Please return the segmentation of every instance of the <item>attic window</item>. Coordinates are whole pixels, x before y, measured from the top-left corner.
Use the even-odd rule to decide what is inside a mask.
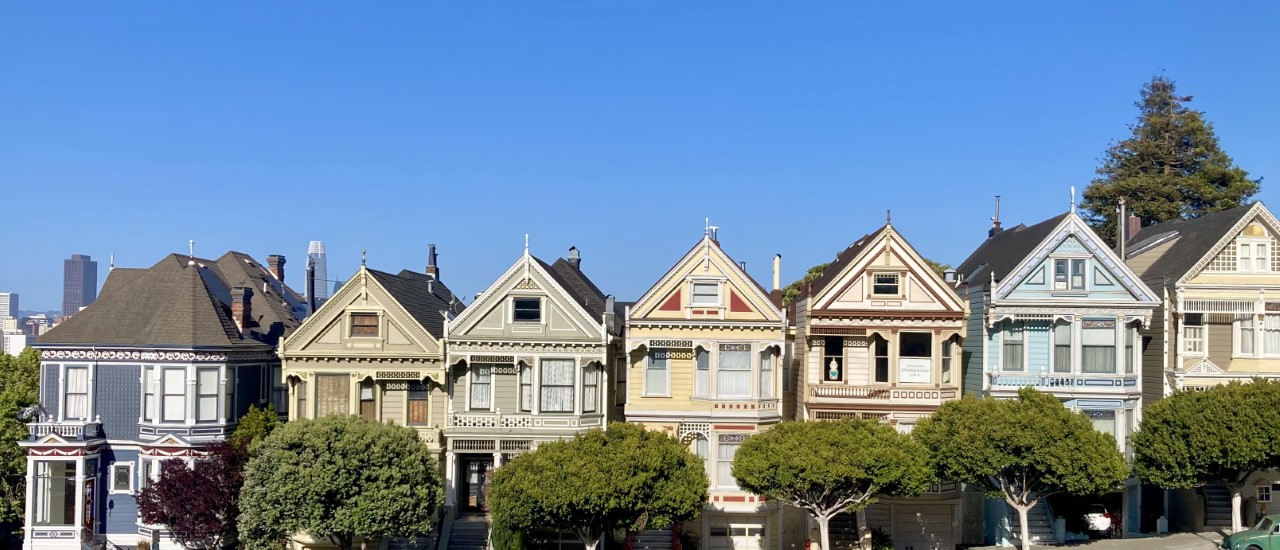
[[[900,295],[900,276],[896,273],[877,273],[873,275],[873,289],[872,294],[879,296],[895,296]]]
[[[351,313],[351,337],[379,337],[379,330],[378,315],[375,313]]]
[[[693,282],[691,292],[691,304],[697,306],[720,306],[719,284],[715,282]]]
[[[541,300],[538,298],[513,298],[513,320],[516,322],[531,322],[535,323],[541,321]]]

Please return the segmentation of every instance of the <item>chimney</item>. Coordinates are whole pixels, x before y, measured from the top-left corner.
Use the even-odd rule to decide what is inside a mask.
[[[1126,221],[1126,240],[1132,240],[1135,235],[1142,229],[1142,220],[1140,217],[1130,213]]]
[[[992,226],[988,233],[989,238],[995,236],[1003,231],[1000,220],[1000,197],[998,194],[995,198],[995,214],[992,220]]]
[[[745,272],[747,268],[747,262],[745,261],[739,261],[738,263],[741,270]]]
[[[1118,203],[1118,213],[1116,227],[1118,244],[1116,250],[1122,262],[1125,261],[1125,248],[1128,237],[1127,226],[1127,202],[1124,197],[1120,197]]]
[[[437,263],[436,245],[432,243],[428,245],[428,263],[425,270],[425,274],[429,277],[435,280],[439,280],[439,270]]]
[[[284,266],[286,262],[285,256],[279,255],[270,255],[267,257],[269,272],[278,280],[282,282],[284,281]]]
[[[781,254],[775,254],[773,261],[772,284],[772,290],[780,290],[780,274]]]
[[[307,261],[305,283],[305,288],[307,311],[308,316],[316,310],[317,306],[317,302],[315,298],[315,271],[314,258],[308,253]]]
[[[251,300],[253,293],[252,289],[248,287],[238,286],[231,289],[231,303],[232,319],[240,330],[246,332],[252,319]]]
[[[576,269],[580,269],[581,260],[579,252],[576,246],[571,246],[568,252],[568,256],[567,261],[570,265]]]
[[[719,226],[710,226],[707,228],[709,236],[711,240],[718,243],[718,232]]]

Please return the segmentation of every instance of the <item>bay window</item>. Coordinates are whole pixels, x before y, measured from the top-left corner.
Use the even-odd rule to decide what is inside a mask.
[[[86,366],[68,366],[65,370],[65,385],[64,418],[70,420],[87,420],[89,416],[89,385],[88,378],[90,369]]]
[[[953,340],[947,340],[942,343],[941,374],[941,384],[948,384],[952,382],[952,364]]]
[[[469,408],[473,410],[488,410],[491,405],[491,390],[493,366],[489,364],[474,364],[471,373],[470,388],[468,388],[469,396]]]
[[[77,493],[75,482],[76,464],[69,461],[50,461],[40,460],[34,462],[35,470],[35,487],[31,489],[33,500],[33,524],[41,526],[70,526],[76,524],[75,512]]]
[[[544,412],[574,412],[574,404],[575,367],[573,359],[545,359],[541,361],[540,392],[540,404],[539,411]]]
[[[533,367],[529,365],[521,365],[519,376],[520,391],[519,406],[522,412],[532,412],[533,394]]]
[[[1062,321],[1058,321],[1054,326],[1053,336],[1054,340],[1053,372],[1058,373],[1071,373],[1072,367],[1073,327],[1072,323]]]
[[[587,413],[596,412],[598,399],[598,386],[599,368],[594,364],[583,370],[582,412]]]
[[[1262,333],[1262,351],[1264,356],[1275,356],[1280,355],[1280,315],[1274,314],[1267,314],[1264,318]]]
[[[1203,355],[1205,351],[1205,327],[1202,313],[1186,313],[1183,318],[1183,352],[1189,355]]]
[[[1116,320],[1085,320],[1082,335],[1082,373],[1098,374],[1102,373],[1111,374],[1116,373]]]
[[[709,395],[710,374],[709,373],[709,351],[698,347],[695,351],[695,364],[694,397],[705,397]]]
[[[651,349],[647,355],[645,367],[644,396],[669,396],[668,376],[669,351],[664,349]]]
[[[217,421],[219,417],[217,403],[218,403],[219,367],[197,369],[197,389],[196,420],[203,422]]]
[[[898,366],[899,370],[897,382],[902,383],[916,383],[927,384],[932,383],[932,370],[933,366],[932,355],[932,334],[920,332],[900,332],[898,336],[899,350]]]
[[[144,421],[158,421],[157,400],[157,367],[151,366],[144,366],[144,391],[142,416]]]
[[[874,338],[874,376],[873,381],[877,383],[888,383],[889,379],[889,348],[888,341],[877,334]]]
[[[719,345],[717,380],[717,395],[721,397],[749,397],[751,393],[751,353],[749,344],[723,344]]]
[[[372,380],[363,380],[359,386],[359,413],[361,417],[371,420],[376,420],[375,403],[376,405],[375,394],[376,386]]]
[[[294,386],[296,412],[294,418],[300,419],[309,418],[308,401],[308,385],[306,381],[299,380]]]
[[[731,469],[732,462],[740,446],[744,436],[734,435],[722,435],[718,444],[717,453],[717,468],[716,485],[722,487],[737,487],[737,480],[733,477]]]
[[[1002,332],[1002,370],[1007,371],[1020,372],[1024,370],[1024,334],[1022,322],[1004,321]]]
[[[1242,356],[1253,356],[1255,353],[1255,342],[1254,319],[1253,315],[1242,315],[1237,322],[1237,326],[1238,354]]]
[[[830,382],[839,382],[843,381],[844,338],[838,336],[828,336],[824,338],[824,355],[823,364],[824,376],[823,380]]]
[[[1124,326],[1125,339],[1124,362],[1125,374],[1133,374],[1135,359],[1134,355],[1135,339],[1137,331],[1136,327]]]
[[[180,422],[186,420],[186,397],[185,393],[186,385],[186,368],[162,368],[161,395],[161,422]]]
[[[408,402],[408,419],[407,423],[411,425],[420,425],[428,423],[428,401],[429,391],[427,385],[423,382],[413,381],[408,384],[408,390],[407,394]]]
[[[775,366],[776,356],[770,351],[765,351],[761,356],[761,360],[759,390],[760,398],[765,399],[772,399],[774,396],[774,386]]]

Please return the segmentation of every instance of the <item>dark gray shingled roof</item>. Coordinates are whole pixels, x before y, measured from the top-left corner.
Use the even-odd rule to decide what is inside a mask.
[[[267,273],[264,279],[255,271],[260,265],[243,253],[230,252],[215,261],[173,253],[148,269],[118,268],[111,271],[97,300],[38,339],[36,345],[89,345],[190,348],[269,349],[300,324],[292,308],[283,305],[290,290]],[[249,287],[253,292],[249,302],[252,321],[242,330],[231,320],[230,289],[237,286]]]
[[[1176,239],[1170,247],[1139,276],[1152,288],[1159,288],[1166,283],[1171,284],[1183,276],[1237,223],[1251,210],[1252,204],[1218,212],[1209,213],[1193,219],[1175,220],[1145,227],[1126,243],[1129,259],[1142,255],[1142,248],[1162,240]]]
[[[990,283],[992,271],[996,276],[996,280],[1000,281],[1006,276],[1043,241],[1070,213],[1064,213],[1030,226],[1023,224],[1005,230],[987,239],[966,259],[955,270],[968,284],[979,287]]]
[[[395,275],[372,269],[367,269],[377,282],[426,330],[438,340],[444,337],[444,322],[446,314],[458,314],[464,307],[460,300],[454,300],[454,294],[440,281],[426,274],[405,270]]]
[[[600,322],[605,312],[606,300],[607,296],[583,273],[579,267],[575,267],[567,260],[559,257],[554,264],[549,265],[538,257],[533,257],[568,294],[591,315],[593,321]],[[620,309],[615,299],[614,312],[618,319],[622,319],[625,313],[625,309]]]
[[[810,283],[811,293],[815,295],[832,283],[840,274],[848,264],[852,263],[871,242],[875,240],[885,229],[887,225],[871,233],[864,235],[838,254],[835,259],[825,267],[819,277]]]

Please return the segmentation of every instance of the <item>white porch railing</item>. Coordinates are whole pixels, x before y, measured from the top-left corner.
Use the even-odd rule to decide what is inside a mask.
[[[503,413],[499,411],[492,413],[450,413],[447,426],[455,428],[491,428],[496,429],[509,428],[532,429],[558,429],[601,426],[603,422],[602,417],[599,413],[588,413],[583,415],[563,414],[534,414],[525,412],[517,413]]]
[[[837,384],[817,385],[810,386],[811,396],[819,398],[845,398],[864,399],[889,400],[891,396],[891,388],[883,387],[852,386]]]
[[[66,421],[62,422],[35,422],[28,424],[29,434],[34,440],[54,433],[60,437],[81,440],[98,438],[102,437],[101,423],[97,421]]]
[[[1050,391],[1104,391],[1121,393],[1140,390],[1138,383],[1138,374],[1110,374],[1104,373],[1092,374],[1048,373],[1035,374],[1005,373],[988,373],[991,389],[999,389],[1014,390],[1029,386]]]

